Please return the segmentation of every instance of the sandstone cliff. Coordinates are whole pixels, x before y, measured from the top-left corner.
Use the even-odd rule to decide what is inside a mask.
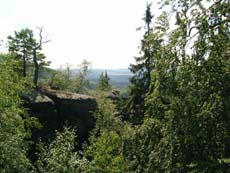
[[[57,90],[53,90],[48,88],[43,88],[38,91],[31,91],[30,93],[23,97],[25,101],[25,107],[29,108],[29,113],[33,116],[37,117],[41,124],[42,124],[43,128],[39,129],[35,129],[33,132],[33,138],[35,141],[40,137],[44,142],[54,137],[55,130],[61,130],[65,124],[76,127],[77,131],[78,141],[80,145],[88,138],[89,132],[93,127],[94,123],[93,113],[97,108],[97,104],[96,99],[89,96]]]

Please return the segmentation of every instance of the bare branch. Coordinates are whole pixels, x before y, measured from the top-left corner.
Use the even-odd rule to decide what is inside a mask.
[[[40,37],[38,45],[35,47],[35,50],[41,48],[42,44],[48,43],[50,40],[47,39],[48,35],[45,37],[45,40],[43,40],[42,31],[43,33],[43,27],[37,27],[39,30],[39,37]]]

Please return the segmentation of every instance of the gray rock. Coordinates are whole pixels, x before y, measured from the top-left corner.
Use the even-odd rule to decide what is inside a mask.
[[[61,130],[66,124],[77,128],[78,143],[81,144],[88,138],[90,130],[93,128],[94,124],[93,112],[97,109],[97,103],[95,98],[85,95],[78,94],[64,91],[49,89],[51,88],[43,88],[38,91],[32,91],[22,97],[25,101],[25,107],[29,108],[29,113],[34,116],[38,118],[43,127],[42,129],[33,131],[33,138],[35,141],[39,138],[42,138],[42,140],[46,141],[53,138],[56,130]]]

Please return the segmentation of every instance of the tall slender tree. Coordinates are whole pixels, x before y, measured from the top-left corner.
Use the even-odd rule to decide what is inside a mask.
[[[152,33],[152,29],[151,25],[153,16],[151,12],[151,4],[147,4],[144,20],[147,26],[147,30],[144,35],[144,37],[141,43],[141,52],[143,54],[139,57],[135,58],[136,62],[135,64],[131,64],[130,67],[131,72],[134,74],[130,79],[129,94],[129,98],[127,103],[126,106],[122,112],[125,112],[126,116],[131,121],[135,124],[141,124],[144,116],[145,105],[144,107],[144,100],[149,88],[151,73],[154,67],[154,54],[159,48],[161,44],[161,39],[158,39],[155,34]]]
[[[27,73],[27,63],[31,61],[32,47],[34,43],[33,34],[32,30],[28,29],[23,29],[19,31],[15,31],[14,36],[8,36],[9,52],[15,54],[16,58],[17,59],[21,61],[23,65],[23,76],[26,77]]]
[[[109,91],[107,90],[111,89],[111,84],[109,82],[110,79],[107,73],[107,71],[103,72],[105,73],[102,72],[99,78],[98,83],[98,87],[97,85],[98,90],[105,91]]]

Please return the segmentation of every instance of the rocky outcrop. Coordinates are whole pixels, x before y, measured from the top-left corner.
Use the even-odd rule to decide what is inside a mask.
[[[120,97],[120,91],[115,89],[112,90],[107,93],[107,98],[111,99],[113,101],[118,101]]]
[[[95,99],[89,96],[57,90],[53,90],[48,88],[43,88],[38,91],[33,91],[25,96],[23,97],[25,101],[25,107],[29,108],[29,113],[34,116],[38,118],[43,127],[39,129],[34,130],[33,135],[34,140],[41,138],[45,141],[53,138],[56,130],[61,130],[64,125],[72,126],[76,127],[77,131],[78,141],[80,145],[83,142],[87,139],[89,135],[89,131],[93,128],[94,122],[93,113],[97,108],[97,103]]]

